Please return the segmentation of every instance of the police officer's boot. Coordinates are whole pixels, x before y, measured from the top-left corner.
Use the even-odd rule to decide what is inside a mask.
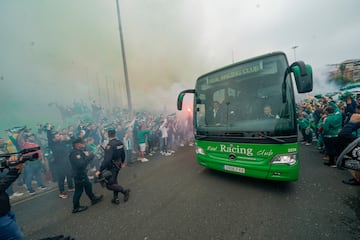
[[[74,207],[72,211],[72,213],[78,213],[86,210],[89,208],[86,206],[77,206],[79,207]]]
[[[118,205],[120,202],[118,198],[113,198],[111,202],[114,204]]]
[[[112,200],[111,201],[112,203],[118,205],[120,202],[118,197],[118,193],[116,192],[114,192],[114,195]]]
[[[127,202],[129,198],[130,193],[130,189],[126,189],[124,192],[124,202]]]
[[[101,201],[103,197],[103,195],[99,195],[101,196],[94,196],[91,200],[92,205],[94,205]]]

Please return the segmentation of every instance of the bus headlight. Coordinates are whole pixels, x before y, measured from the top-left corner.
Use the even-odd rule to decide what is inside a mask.
[[[296,156],[298,155],[294,154],[287,154],[285,155],[279,155],[275,156],[271,162],[271,164],[287,164],[291,166],[296,164]]]
[[[196,147],[196,154],[206,155],[205,154],[205,153],[204,149],[200,147]]]

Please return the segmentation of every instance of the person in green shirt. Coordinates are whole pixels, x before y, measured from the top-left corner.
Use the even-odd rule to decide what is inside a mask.
[[[303,111],[299,111],[298,114],[299,114],[297,122],[298,122],[299,128],[301,133],[303,137],[303,141],[305,144],[306,145],[311,145],[312,141],[312,137],[313,133],[311,128],[309,119],[303,116],[305,115],[301,112]]]
[[[149,129],[145,129],[145,126],[143,121],[142,123],[139,130],[137,132],[137,136],[139,147],[139,160],[142,162],[146,162],[150,161],[143,155],[145,155],[146,145],[146,137],[149,135],[150,131]]]
[[[342,128],[342,114],[339,109],[335,103],[331,101],[327,107],[326,110],[327,116],[326,116],[322,125],[322,131],[325,148],[328,156],[329,156],[329,160],[328,162],[324,162],[324,164],[332,167],[336,167],[335,163],[336,159],[336,157],[339,153],[338,140],[338,135]]]

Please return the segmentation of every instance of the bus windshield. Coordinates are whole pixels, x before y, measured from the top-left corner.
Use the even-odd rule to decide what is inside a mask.
[[[237,63],[202,76],[197,81],[195,89],[196,93],[194,98],[195,108],[194,122],[197,134],[215,135],[224,134],[241,137],[258,137],[259,135],[276,136],[296,135],[296,122],[294,110],[293,89],[291,78],[287,75],[284,86],[284,79],[285,71],[288,66],[287,60],[284,54],[279,53],[260,58],[256,58],[243,62]],[[286,89],[282,90],[285,85]]]

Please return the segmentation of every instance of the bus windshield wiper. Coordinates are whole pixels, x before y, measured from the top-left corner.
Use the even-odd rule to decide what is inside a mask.
[[[263,134],[258,136],[263,137],[264,137],[264,138],[273,140],[280,143],[284,143],[286,142],[282,139],[279,139],[279,138],[266,135]]]
[[[208,137],[207,135],[197,135],[196,138],[199,139],[204,139]]]

